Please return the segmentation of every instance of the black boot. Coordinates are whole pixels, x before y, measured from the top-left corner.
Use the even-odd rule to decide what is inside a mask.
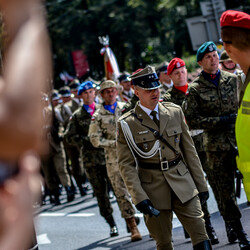
[[[58,190],[56,190],[52,192],[53,196],[53,198],[52,197],[51,195],[51,200],[50,201],[52,201],[52,198],[54,202],[54,204],[55,206],[60,205],[61,205],[60,199],[59,198],[59,194]]]
[[[110,237],[118,236],[119,235],[118,230],[118,229],[112,215],[108,217],[107,216],[106,220],[110,227]]]
[[[137,216],[133,216],[135,217],[136,225],[139,225],[140,221],[140,218]],[[130,233],[131,232],[129,226],[128,228],[128,224],[126,222],[127,232]]]
[[[248,238],[246,233],[243,228],[240,220],[238,220],[234,222],[233,221],[232,225],[237,235],[237,237],[239,241],[239,243],[240,249],[245,250],[250,250],[250,242]]]
[[[237,239],[237,235],[232,225],[232,223],[226,222],[225,223],[226,229],[228,240],[230,243],[234,243]]]
[[[212,250],[212,246],[211,245],[210,240],[206,240],[204,241],[199,243],[194,246],[193,247],[194,250]]]
[[[208,236],[212,245],[218,244],[219,242],[218,238],[213,227],[211,223],[210,218],[206,218],[208,219],[205,219],[205,225]]]
[[[74,192],[70,186],[66,186],[65,188],[67,195],[67,201],[70,202],[74,200],[75,196]]]

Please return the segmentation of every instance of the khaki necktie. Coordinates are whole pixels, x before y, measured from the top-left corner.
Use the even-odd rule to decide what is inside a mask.
[[[149,114],[153,116],[153,120],[158,127],[160,126],[159,121],[157,118],[157,112],[155,111],[153,111]]]

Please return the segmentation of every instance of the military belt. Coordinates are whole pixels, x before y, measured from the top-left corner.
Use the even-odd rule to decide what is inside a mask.
[[[158,164],[150,163],[139,163],[139,167],[145,169],[158,169],[164,171],[168,170],[170,168],[175,166],[179,163],[182,158],[179,154],[176,158],[170,161],[163,161]]]

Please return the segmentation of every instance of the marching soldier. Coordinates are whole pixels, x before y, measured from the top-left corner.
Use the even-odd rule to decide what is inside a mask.
[[[169,63],[168,62],[164,62],[158,66],[156,70],[157,75],[161,84],[160,91],[160,97],[161,97],[165,94],[167,90],[173,87],[173,82],[169,76],[168,73],[168,67]]]
[[[104,148],[105,152],[107,172],[117,200],[120,211],[122,216],[125,220],[128,227],[128,229],[131,233],[131,241],[136,241],[142,239],[136,224],[139,223],[139,217],[135,218],[135,211],[131,203],[129,194],[125,186],[119,171],[116,146],[116,123],[121,114],[124,103],[115,101],[118,93],[118,92],[116,83],[110,80],[105,80],[101,85],[100,92],[103,99],[104,103],[94,114],[90,125],[89,132],[90,140],[93,146],[97,147]]]
[[[186,68],[185,63],[182,59],[178,58],[173,58],[170,62],[168,66],[168,74],[173,82],[173,87],[169,89],[163,97],[163,101],[172,102],[182,107],[182,103],[185,98],[186,94],[188,93],[187,72]],[[190,133],[194,142],[195,147],[202,165],[204,171],[206,172],[207,165],[207,161],[206,154],[204,150],[203,141],[203,130],[191,130]],[[202,206],[202,211],[204,212],[204,216],[206,228],[206,230],[212,245],[220,243],[210,220],[210,215],[207,206],[207,201]],[[186,239],[189,237],[184,230],[185,234]]]
[[[139,211],[143,213],[146,225],[151,235],[156,241],[157,249],[160,250],[173,249],[172,236],[172,221],[173,211],[175,213],[191,237],[194,249],[211,249],[210,242],[205,229],[205,224],[201,207],[201,203],[205,202],[209,196],[208,189],[199,159],[196,152],[186,124],[183,113],[180,107],[172,103],[159,103],[159,90],[160,84],[157,76],[154,70],[151,66],[147,67],[131,76],[132,81],[135,87],[135,94],[139,97],[140,101],[135,108],[123,115],[118,121],[117,144],[117,149],[119,166],[122,176],[134,203]]]
[[[71,172],[68,165],[68,171],[73,175],[79,190],[81,196],[85,196],[87,193],[87,189],[85,185],[86,181],[86,177],[83,168],[83,164],[80,157],[80,152],[78,148],[76,146],[69,143],[65,140],[63,140],[63,143],[66,154],[66,159],[69,166],[68,159],[70,159],[71,163]],[[58,108],[60,111],[63,121],[64,133],[65,131],[70,118],[74,112],[75,111],[80,107],[80,103],[79,100],[81,100],[74,97],[72,99],[70,87],[65,86],[60,89],[59,92],[63,101],[63,102]],[[73,84],[75,85],[71,84],[72,88],[77,88],[77,83]]]
[[[45,182],[48,188],[55,199],[55,205],[60,205],[59,193],[57,181],[56,183],[55,178],[55,174],[57,174],[59,178],[62,185],[64,186],[67,193],[67,201],[70,202],[74,200],[74,193],[71,186],[70,177],[67,171],[65,157],[64,149],[63,148],[62,139],[59,135],[59,129],[60,125],[55,115],[54,107],[49,105],[48,101],[45,106],[43,111],[43,115],[45,122],[44,130],[48,140],[49,144],[49,149],[47,155],[43,156],[42,165],[42,169],[44,174]]]
[[[120,95],[123,102],[129,102],[132,97],[133,97],[134,93],[133,89],[131,87],[131,82],[129,78],[129,74],[130,75],[128,72],[124,72],[118,77],[119,83],[123,88],[121,95]]]
[[[66,130],[64,134],[65,140],[70,144],[76,145],[81,152],[84,165],[86,171],[96,197],[101,214],[105,219],[110,226],[110,236],[113,237],[118,235],[117,227],[112,215],[113,211],[109,198],[108,193],[108,180],[105,163],[105,158],[103,149],[93,147],[89,139],[88,133],[91,120],[93,114],[100,104],[95,104],[94,100],[95,96],[95,91],[93,87],[93,84],[90,80],[81,84],[78,90],[78,96],[82,98],[84,102],[83,106],[74,112],[69,122]]]
[[[235,242],[238,238],[241,249],[249,249],[250,244],[240,222],[241,213],[237,204],[234,182],[235,173],[237,169],[235,159],[236,154],[235,123],[238,106],[237,95],[237,77],[233,74],[219,70],[219,59],[216,47],[214,43],[210,41],[203,44],[197,51],[197,62],[203,69],[199,77],[195,79],[193,83],[189,86],[189,92],[183,103],[183,108],[186,119],[191,129],[204,129],[204,144],[208,162],[208,167],[206,173],[217,202],[219,210],[225,222],[228,240],[231,243]]]

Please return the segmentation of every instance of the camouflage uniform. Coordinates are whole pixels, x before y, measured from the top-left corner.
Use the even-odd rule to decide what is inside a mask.
[[[204,150],[203,141],[203,134],[201,131],[203,130],[192,130],[191,133],[192,138],[194,142],[195,147],[202,165],[204,171],[206,172],[207,166],[207,161],[206,154]],[[174,87],[173,87],[168,90],[167,91],[163,97],[163,101],[172,102],[182,107],[182,104],[188,92],[188,90],[187,89],[187,93],[185,93],[179,90]],[[204,213],[204,218],[206,222],[206,219],[210,218],[210,215],[207,206],[207,202],[205,202],[202,206],[202,210]]]
[[[104,148],[105,152],[106,163],[108,176],[110,180],[123,218],[129,218],[134,217],[135,211],[131,203],[129,194],[126,188],[120,173],[118,165],[117,153],[116,144],[116,123],[118,119],[121,115],[124,103],[120,102],[117,102],[117,106],[114,115],[109,111],[105,109],[103,105],[94,113],[89,130],[90,140],[95,147],[99,147]]]
[[[74,112],[68,124],[67,128],[65,132],[65,138],[68,143],[75,145],[81,150],[84,166],[88,176],[90,182],[92,186],[97,199],[101,215],[107,220],[110,215],[112,215],[113,210],[110,203],[108,195],[108,179],[106,171],[105,162],[104,149],[94,148],[89,139],[88,132],[91,119],[91,115],[86,111],[84,107],[81,107]],[[96,108],[98,108],[98,104],[96,104]]]
[[[221,70],[221,74],[218,86],[206,80],[202,74],[189,86],[189,93],[186,97],[183,103],[183,108],[187,122],[192,129],[204,129],[204,145],[208,160],[208,168],[206,171],[209,182],[213,190],[220,212],[224,219],[224,221],[229,223],[237,220],[242,216],[236,202],[234,183],[234,174],[236,169],[235,158],[235,146],[236,146],[234,126],[235,121],[232,119],[225,122],[222,118],[226,116],[237,114],[237,109],[238,105],[237,98],[237,77],[233,74]]]

